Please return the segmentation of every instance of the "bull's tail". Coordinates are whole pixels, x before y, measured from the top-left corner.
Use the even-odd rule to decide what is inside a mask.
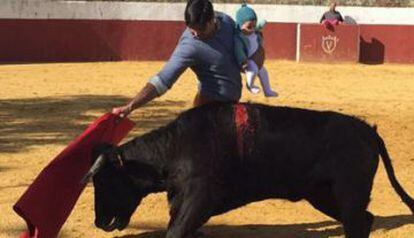
[[[412,197],[410,197],[400,184],[397,179],[395,175],[394,169],[391,162],[388,152],[386,148],[383,139],[378,135],[380,134],[376,133],[377,137],[377,141],[380,155],[381,155],[387,174],[392,186],[397,193],[405,204],[409,207],[412,213],[414,214],[414,201]]]

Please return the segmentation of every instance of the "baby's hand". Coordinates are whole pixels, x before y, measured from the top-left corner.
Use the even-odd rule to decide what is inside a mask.
[[[247,69],[247,60],[246,60],[242,62],[241,68],[244,73]]]

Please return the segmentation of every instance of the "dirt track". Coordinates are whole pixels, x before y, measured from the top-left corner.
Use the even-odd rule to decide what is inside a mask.
[[[124,62],[116,63],[0,65],[0,237],[17,237],[25,228],[25,223],[11,210],[13,205],[44,166],[93,120],[104,112],[127,101],[162,66],[163,62]],[[396,170],[397,177],[408,192],[414,196],[414,116],[414,66],[389,65],[373,66],[348,64],[342,65],[304,64],[270,60],[267,64],[273,86],[281,96],[276,99],[266,99],[262,95],[254,96],[244,91],[242,101],[252,101],[275,105],[302,107],[323,110],[333,110],[358,116],[379,127],[379,131],[385,140]],[[255,203],[210,220],[209,224],[202,229],[214,238],[271,238],[303,237],[308,238],[333,237],[343,237],[342,228],[335,222],[313,209],[305,202],[293,203],[276,200]],[[161,238],[168,220],[168,211],[164,193],[147,197],[134,215],[128,229],[121,232],[106,233],[93,227],[93,205],[92,188],[87,187],[61,232],[60,237],[84,237]],[[370,209],[376,216],[372,238],[414,238],[414,218],[392,190],[381,164],[376,177]],[[183,110],[190,107],[196,88],[194,75],[188,71],[167,94],[132,115],[137,124],[131,136],[138,135],[165,124]]]

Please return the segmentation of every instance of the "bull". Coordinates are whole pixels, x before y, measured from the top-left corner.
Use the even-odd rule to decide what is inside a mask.
[[[374,127],[355,117],[329,111],[318,111],[285,107],[275,107],[257,104],[211,104],[189,110],[179,115],[177,119],[165,126],[133,139],[119,146],[101,145],[96,150],[97,158],[90,170],[85,176],[85,181],[92,177],[95,191],[95,225],[105,231],[122,230],[129,224],[130,218],[144,197],[151,193],[166,191],[170,208],[170,218],[166,238],[188,238],[197,236],[197,230],[213,216],[221,214],[252,202],[275,198],[293,201],[307,200],[317,210],[342,223],[346,238],[368,238],[374,217],[367,209],[370,199],[371,191],[380,156],[384,164],[389,179],[394,189],[406,205],[414,212],[414,201],[404,190],[396,179],[391,161],[383,140]]]

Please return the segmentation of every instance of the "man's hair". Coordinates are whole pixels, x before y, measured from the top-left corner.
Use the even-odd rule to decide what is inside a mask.
[[[202,28],[206,27],[207,23],[213,19],[214,17],[214,12],[212,3],[208,0],[188,0],[185,11],[185,21],[187,26],[196,26]]]

